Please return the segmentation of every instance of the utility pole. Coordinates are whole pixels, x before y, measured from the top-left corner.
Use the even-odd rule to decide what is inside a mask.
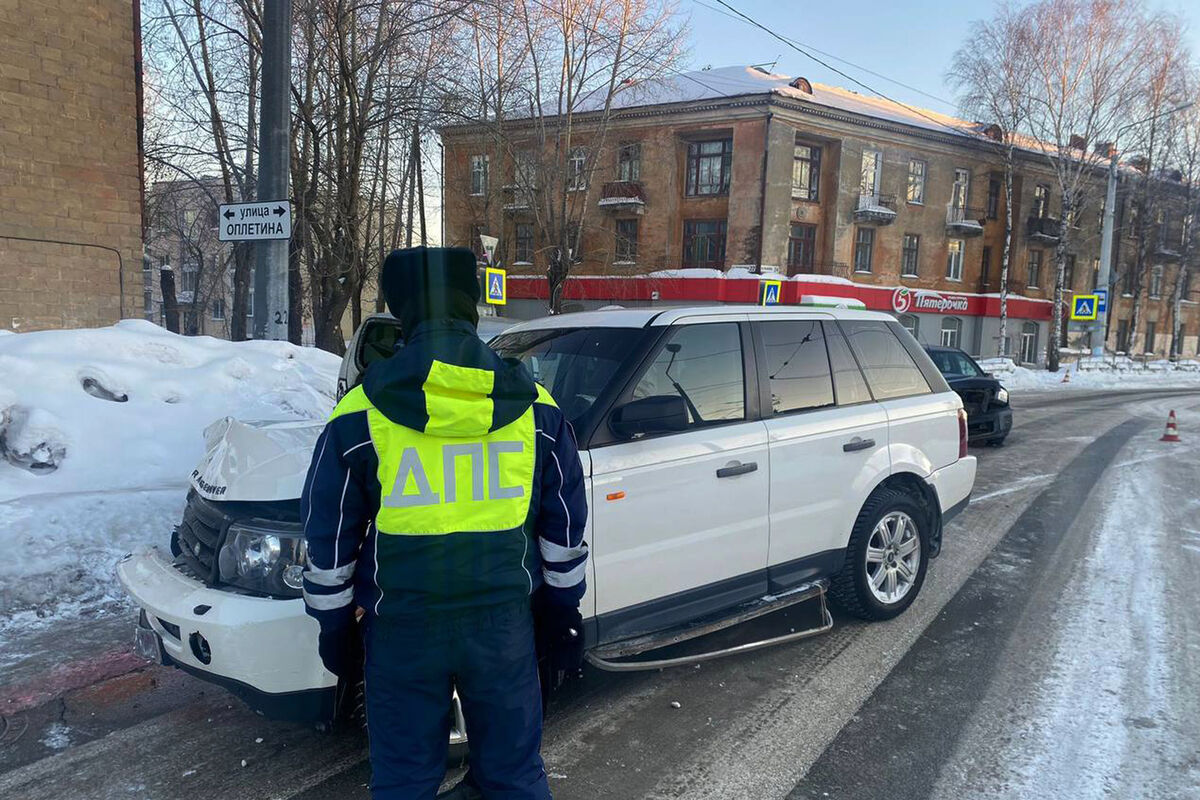
[[[291,13],[293,0],[265,0],[263,9],[262,66],[259,144],[259,168],[256,199],[260,202],[289,202],[290,112]],[[255,242],[256,254],[254,280],[255,296],[253,322],[253,339],[287,340],[289,303],[288,282],[288,240],[270,240]]]

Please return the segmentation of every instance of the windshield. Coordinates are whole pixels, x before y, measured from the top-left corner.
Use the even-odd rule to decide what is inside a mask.
[[[578,429],[590,422],[589,415],[596,400],[604,391],[635,344],[644,334],[643,329],[627,328],[563,328],[544,330],[531,330],[501,334],[489,344],[502,357],[519,359],[529,368],[534,378],[550,392],[568,420]]]
[[[928,353],[941,373],[948,378],[975,377],[982,377],[984,374],[971,358],[964,353],[956,350],[935,350]]]

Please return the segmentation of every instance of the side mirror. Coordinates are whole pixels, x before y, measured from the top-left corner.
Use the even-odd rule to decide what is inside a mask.
[[[628,439],[638,435],[676,432],[686,430],[689,423],[687,407],[683,398],[676,395],[657,395],[631,401],[615,409],[610,419],[610,425],[614,433],[620,437]]]

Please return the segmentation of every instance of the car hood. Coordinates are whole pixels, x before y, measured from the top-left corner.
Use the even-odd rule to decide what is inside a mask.
[[[285,421],[242,421],[227,416],[205,428],[206,453],[190,477],[191,485],[200,496],[214,501],[271,501],[299,499],[315,444],[325,424],[323,420]]]
[[[999,388],[999,381],[993,377],[963,377],[951,378],[946,376],[947,383],[956,391],[962,390],[977,389]]]

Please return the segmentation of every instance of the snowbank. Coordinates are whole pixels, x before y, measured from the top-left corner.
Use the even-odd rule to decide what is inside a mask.
[[[989,359],[978,362],[982,368],[996,375],[1007,389],[1021,391],[1124,389],[1188,387],[1200,388],[1200,372],[1162,368],[1136,372],[1128,371],[1089,371],[1077,369],[1074,365],[1069,369],[1070,379],[1068,383],[1062,383],[1066,368],[1056,373],[1016,366],[1009,367],[999,362],[1013,363],[1007,359]]]
[[[109,328],[25,333],[0,337],[0,553],[0,618],[34,608],[45,614],[73,603],[100,601],[117,594],[112,568],[116,558],[145,543],[164,544],[182,509],[189,474],[203,454],[203,428],[226,415],[246,420],[322,418],[332,409],[339,359],[325,352],[278,342],[233,343],[206,337],[180,337],[145,321],[127,320]]]

